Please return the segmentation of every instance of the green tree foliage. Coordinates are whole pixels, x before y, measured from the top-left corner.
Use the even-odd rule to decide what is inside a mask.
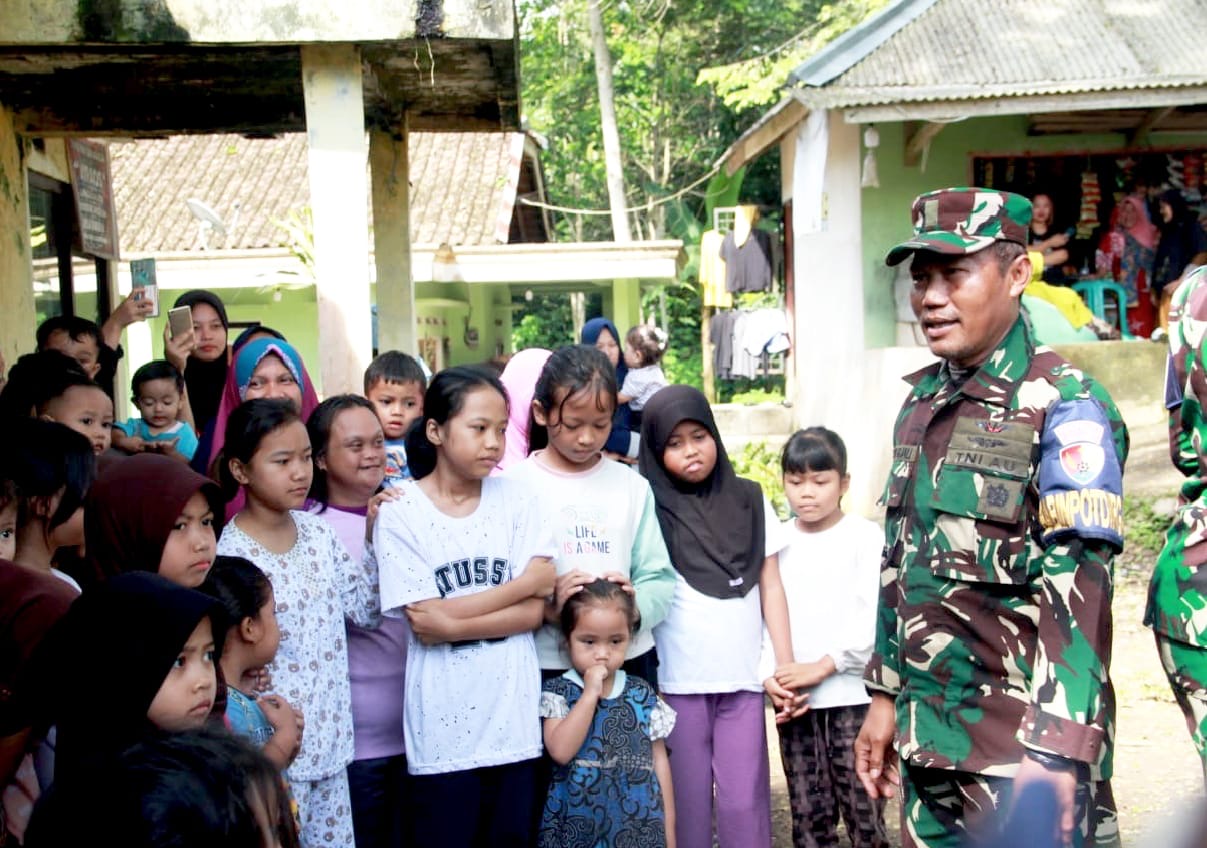
[[[834,39],[885,6],[888,0],[843,0],[830,4],[808,3],[814,13],[805,19],[811,21],[806,27],[772,49],[764,51],[756,50],[740,60],[702,69],[697,76],[697,82],[713,87],[727,107],[738,109],[770,105],[782,98],[782,89],[793,69]]]
[[[813,0],[714,0],[678,5],[668,0],[641,0],[605,5],[603,12],[614,66],[615,102],[621,133],[629,207],[640,209],[632,214],[637,239],[672,237],[666,208],[648,205],[705,176],[721,153],[759,115],[759,108],[735,109],[726,106],[710,87],[696,82],[700,69],[738,61],[776,46],[795,34],[820,4]],[[591,49],[586,26],[585,0],[520,0],[523,102],[528,125],[550,142],[542,157],[552,201],[557,205],[597,210],[607,209],[603,152]],[[612,238],[609,216],[557,213],[559,237],[586,240]],[[773,162],[765,159],[746,180],[743,201],[779,204],[779,185]],[[704,184],[682,197],[693,217],[703,222],[707,189]]]
[[[561,293],[534,293],[532,301],[525,300],[523,296],[518,296],[512,300],[518,308],[513,320],[512,338],[513,349],[517,351],[533,347],[552,349],[577,342],[573,332],[573,324],[568,295]]]
[[[700,336],[700,288],[691,282],[648,290],[643,293],[643,312],[654,317],[654,322],[668,333],[667,349],[661,363],[669,382],[701,387],[702,370]]]
[[[613,65],[615,96],[632,229],[636,239],[677,238],[683,240],[690,260],[679,283],[646,294],[643,310],[661,325],[664,311],[670,340],[664,366],[671,380],[700,385],[700,294],[696,279],[700,232],[711,227],[713,206],[752,202],[773,210],[781,204],[777,152],[769,151],[732,179],[719,174],[683,193],[682,189],[705,178],[726,148],[760,116],[796,63],[888,0],[840,0],[829,5],[819,0],[620,0],[603,5],[603,18]],[[612,238],[596,83],[585,0],[520,0],[523,115],[529,127],[549,142],[541,157],[552,204],[579,210],[601,210],[603,214],[554,212],[558,240],[608,240]],[[550,346],[567,337],[569,306],[565,295],[549,295],[518,302],[513,337],[517,349],[536,344]],[[588,304],[587,317],[599,314],[599,307]]]
[[[785,520],[792,514],[783,489],[780,456],[780,449],[773,448],[765,442],[748,442],[730,456],[731,462],[738,476],[753,480],[759,485],[772,504],[779,519]]]

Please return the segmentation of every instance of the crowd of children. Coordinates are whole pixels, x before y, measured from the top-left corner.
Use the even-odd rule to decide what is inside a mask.
[[[791,800],[796,845],[833,845],[840,816],[854,845],[886,845],[881,810],[854,780],[851,744],[868,702],[860,677],[872,643],[880,545],[876,525],[841,511],[848,482],[845,449],[838,435],[818,427],[796,433],[783,450],[783,486],[795,517],[783,523],[758,485],[735,474],[705,396],[687,386],[669,386],[660,366],[666,335],[641,325],[623,336],[604,318],[584,328],[586,344],[517,353],[503,370],[453,366],[429,378],[419,361],[393,350],[377,357],[365,373],[363,392],[318,400],[298,351],[276,332],[258,327],[226,345],[229,321],[218,297],[194,291],[179,300],[193,310],[193,330],[165,336],[165,357],[136,370],[129,391],[140,416],[116,423],[111,395],[96,379],[114,356],[95,324],[57,320],[38,334],[40,350],[17,361],[0,396],[6,447],[0,451],[0,764],[5,833],[27,845],[64,845],[119,827],[129,845],[403,846],[771,846],[771,808],[765,705],[772,703]]]

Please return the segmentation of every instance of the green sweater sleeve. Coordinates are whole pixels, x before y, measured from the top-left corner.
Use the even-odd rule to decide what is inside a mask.
[[[673,598],[676,578],[657,518],[652,491],[646,488],[644,506],[634,534],[631,555],[630,578],[635,590],[637,606],[641,617],[641,631],[650,631],[665,619]]]

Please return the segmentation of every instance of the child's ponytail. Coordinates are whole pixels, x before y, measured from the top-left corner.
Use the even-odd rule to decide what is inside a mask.
[[[617,391],[616,370],[604,353],[592,345],[579,344],[560,348],[549,357],[539,376],[534,390],[533,399],[544,411],[547,418],[553,410],[557,391],[565,391],[557,408],[560,421],[563,406],[568,399],[584,391],[591,391],[598,401],[602,400],[610,405],[600,407],[600,411],[614,413],[617,406]],[[547,427],[538,423],[530,410],[529,454],[548,445]]]
[[[267,575],[253,563],[242,557],[220,555],[215,558],[212,566],[198,590],[216,599],[221,604],[225,617],[224,625],[228,629],[239,626],[245,618],[256,618],[271,596],[272,588]]]
[[[430,419],[441,425],[460,412],[464,405],[465,398],[471,391],[481,388],[493,388],[507,401],[507,392],[497,376],[492,372],[477,366],[458,366],[441,371],[434,377],[425,394],[423,415],[413,423],[405,438],[408,467],[414,479],[419,480],[434,471],[438,457],[437,447],[427,437],[427,424]]]
[[[235,478],[230,468],[231,461],[236,460],[245,465],[249,463],[265,437],[279,428],[300,420],[299,415],[290,400],[261,398],[243,402],[231,413],[226,426],[224,444],[215,462],[216,477],[225,499],[228,503],[235,498],[241,485]]]

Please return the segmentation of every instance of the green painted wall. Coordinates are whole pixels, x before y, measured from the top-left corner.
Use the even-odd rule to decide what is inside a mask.
[[[1027,115],[971,119],[947,126],[932,142],[924,173],[919,166],[907,167],[904,162],[905,136],[904,123],[876,124],[881,140],[876,153],[880,187],[862,189],[862,242],[865,288],[865,342],[869,348],[894,345],[896,317],[892,286],[895,272],[884,265],[883,258],[889,248],[910,235],[909,209],[915,195],[941,187],[967,184],[971,177],[971,159],[981,155],[1015,155],[1112,151],[1127,149],[1126,138],[1121,134],[1027,136]],[[1152,148],[1207,146],[1207,135],[1154,135],[1149,139]]]
[[[510,351],[511,325],[510,292],[507,286],[433,283],[418,283],[417,299],[438,297],[466,301],[472,305],[471,324],[480,331],[477,348],[469,348],[465,342],[465,319],[468,311],[463,307],[418,305],[419,336],[449,337],[450,343],[449,365],[471,364],[484,361],[494,356],[499,342],[506,353]],[[225,302],[230,321],[257,321],[281,332],[299,351],[321,396],[323,392],[317,366],[318,356],[317,305],[314,287],[293,290],[282,290],[280,302],[272,301],[271,293],[253,289],[221,289],[216,292]],[[162,355],[162,339],[167,309],[183,291],[161,290],[163,306],[160,317],[149,320],[155,357]],[[425,318],[434,318],[444,323],[436,325],[423,323]],[[231,330],[231,340],[235,338],[241,330]],[[138,367],[140,363],[131,363],[132,369]]]
[[[230,321],[257,321],[282,333],[299,352],[316,386],[316,391],[322,393],[318,371],[317,304],[313,286],[302,289],[281,291],[281,299],[278,303],[271,299],[271,293],[252,288],[242,289],[220,289],[215,292],[224,301]],[[162,337],[169,307],[183,291],[161,290],[161,315],[150,320],[153,353],[158,357],[162,355]],[[233,328],[229,336],[232,341],[242,330]],[[131,363],[132,369],[142,363]]]

